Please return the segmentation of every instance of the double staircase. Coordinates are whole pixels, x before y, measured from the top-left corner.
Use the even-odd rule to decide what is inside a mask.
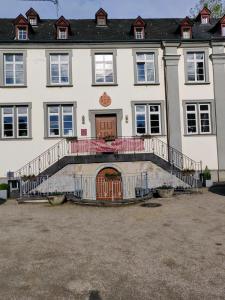
[[[21,178],[43,176],[50,177],[69,164],[82,164],[108,162],[119,162],[142,161],[151,161],[160,167],[174,175],[190,186],[193,176],[198,179],[202,170],[202,164],[193,160],[179,151],[175,149],[156,137],[145,137],[123,137],[110,140],[86,138],[87,139],[79,139],[75,138],[63,139],[37,157],[15,172],[15,177]]]

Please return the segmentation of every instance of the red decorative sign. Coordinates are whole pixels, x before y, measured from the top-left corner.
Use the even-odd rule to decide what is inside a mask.
[[[91,153],[118,152],[140,151],[144,151],[144,140],[142,139],[130,138],[129,139],[123,138],[119,138],[114,141],[110,143],[108,143],[104,140],[101,139],[97,140],[84,140],[72,141],[71,148],[71,153]]]
[[[106,107],[110,105],[111,105],[112,99],[111,101],[110,95],[109,97],[105,91],[104,94],[100,97],[99,101],[102,106]]]
[[[87,136],[87,129],[81,129],[81,136]]]

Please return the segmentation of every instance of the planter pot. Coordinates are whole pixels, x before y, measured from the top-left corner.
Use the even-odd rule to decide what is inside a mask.
[[[170,198],[172,197],[174,193],[174,189],[157,189],[157,191],[158,195],[162,198]]]
[[[2,199],[6,200],[7,198],[7,190],[0,190],[0,199]]]
[[[64,203],[65,199],[65,195],[57,195],[53,196],[48,196],[47,198],[49,203],[54,206],[56,205],[60,205]]]
[[[205,186],[209,188],[213,185],[213,181],[211,180],[205,180]]]

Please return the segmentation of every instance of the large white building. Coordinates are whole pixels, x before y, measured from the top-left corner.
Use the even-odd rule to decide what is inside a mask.
[[[109,19],[105,11],[100,9],[93,20],[66,20],[63,16],[57,20],[42,20],[32,8],[27,12],[25,17],[20,15],[15,19],[0,19],[0,176],[6,176],[8,171],[14,171],[16,176],[44,174],[51,167],[60,170],[70,163],[61,164],[67,154],[73,157],[77,155],[90,157],[86,154],[101,153],[101,159],[89,161],[89,171],[94,162],[93,174],[97,174],[103,168],[114,164],[117,158],[118,169],[123,173],[134,171],[134,161],[149,161],[141,157],[112,158],[112,153],[129,153],[136,152],[153,153],[162,158],[165,154],[171,164],[171,151],[173,151],[173,164],[180,169],[195,169],[198,162],[202,162],[202,169],[207,165],[216,181],[225,180],[225,53],[225,19],[212,19],[210,11],[204,8],[195,19],[143,19],[139,16],[136,20],[128,19]],[[155,145],[146,146],[152,138]],[[88,163],[80,161],[79,167]]]

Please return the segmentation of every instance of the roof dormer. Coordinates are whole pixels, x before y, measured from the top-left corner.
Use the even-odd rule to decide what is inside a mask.
[[[134,20],[133,27],[133,32],[135,39],[136,39],[140,40],[145,38],[145,28],[146,24],[143,19],[142,19],[139,15],[135,21]]]
[[[199,13],[199,14],[196,19],[196,20],[201,22],[201,24],[209,24],[210,22],[211,15],[211,11],[206,7],[204,7]]]
[[[190,19],[188,18],[190,17],[186,17],[185,20],[184,18],[180,24],[180,26],[181,38],[184,39],[191,39],[192,37],[192,27],[193,25]]]
[[[26,13],[27,19],[31,26],[37,26],[40,20],[39,14],[32,8],[30,8]]]
[[[25,17],[21,14],[15,19],[14,23],[15,25],[15,39],[23,41],[28,40],[29,36],[29,23]]]
[[[61,40],[65,40],[69,38],[68,37],[70,33],[70,24],[68,20],[66,20],[62,15],[56,22],[55,24],[56,28],[57,39]]]
[[[95,18],[97,26],[107,26],[108,16],[107,12],[104,9],[100,8],[96,13]]]
[[[221,36],[224,37],[225,37],[225,15],[220,19],[219,23],[220,23],[221,32]]]

